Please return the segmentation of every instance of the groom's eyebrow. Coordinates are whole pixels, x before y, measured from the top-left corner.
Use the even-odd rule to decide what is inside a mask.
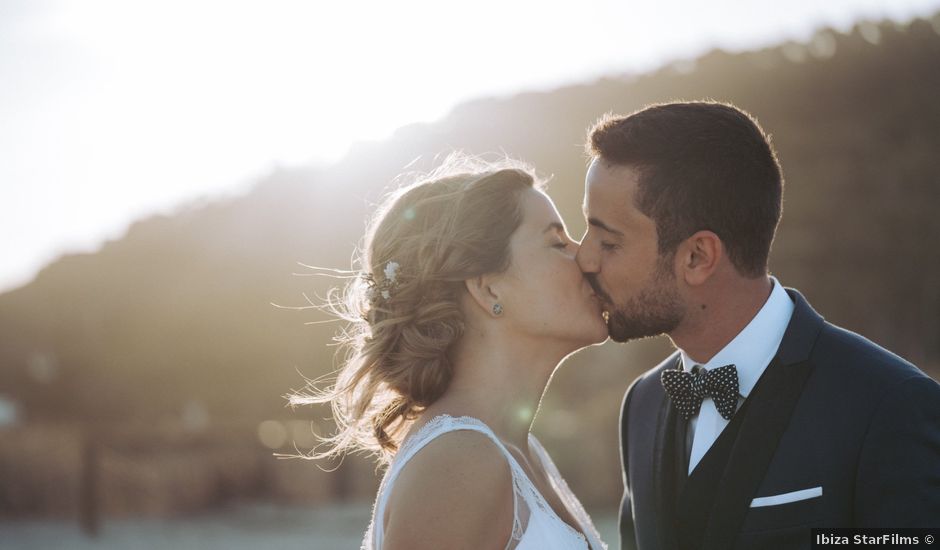
[[[593,217],[588,217],[588,223],[592,226],[599,228],[614,235],[621,237],[624,235],[622,232],[612,228],[608,226],[600,220]]]
[[[624,237],[623,233],[608,226],[600,220],[596,218],[588,216],[588,213],[586,204],[582,203],[582,212],[584,217],[587,221],[589,225],[599,228],[603,230],[619,237]]]

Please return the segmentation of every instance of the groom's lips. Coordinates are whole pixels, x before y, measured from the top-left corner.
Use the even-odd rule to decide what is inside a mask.
[[[610,297],[600,286],[596,279],[596,275],[592,273],[586,273],[585,277],[592,288],[595,294],[599,300],[603,303],[608,304],[612,304],[612,301]]]
[[[591,287],[594,291],[594,297],[599,303],[602,309],[601,314],[604,320],[604,322],[609,324],[609,320],[610,314],[608,305],[612,305],[612,301],[607,293],[599,285],[594,274],[585,274],[585,277]]]

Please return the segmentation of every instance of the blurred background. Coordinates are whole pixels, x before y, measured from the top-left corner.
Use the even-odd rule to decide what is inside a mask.
[[[658,100],[711,98],[730,101],[756,115],[775,142],[786,177],[784,214],[771,259],[772,272],[786,285],[798,288],[824,316],[900,354],[936,378],[940,375],[940,62],[940,1],[655,2],[493,2],[271,2],[259,3],[0,0],[0,401],[0,546],[8,548],[250,548],[266,543],[282,548],[358,548],[381,473],[369,458],[354,456],[332,464],[276,459],[273,454],[305,451],[332,428],[327,408],[288,409],[283,395],[337,366],[331,339],[340,327],[305,305],[337,282],[314,277],[299,263],[347,269],[368,215],[399,173],[432,168],[440,155],[458,149],[477,154],[503,152],[535,164],[574,236],[580,237],[585,130],[604,112],[626,113]],[[554,376],[534,428],[614,548],[621,485],[617,445],[619,403],[628,384],[671,351],[662,338],[624,345],[608,343],[572,356]]]

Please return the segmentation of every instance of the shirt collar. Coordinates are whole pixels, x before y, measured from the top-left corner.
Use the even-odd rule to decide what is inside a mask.
[[[739,394],[746,398],[749,394],[767,366],[776,354],[785,333],[794,309],[794,304],[776,277],[771,277],[772,291],[766,302],[747,326],[709,361],[701,366],[708,370],[730,364],[736,365],[739,381]],[[695,363],[684,350],[680,350],[684,370],[689,371]]]

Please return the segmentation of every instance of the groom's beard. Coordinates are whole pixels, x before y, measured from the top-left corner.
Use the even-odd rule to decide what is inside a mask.
[[[675,277],[669,268],[668,263],[664,262],[658,265],[656,271],[648,284],[624,304],[616,304],[609,294],[601,287],[593,274],[588,274],[587,278],[596,293],[604,302],[608,310],[608,334],[615,342],[623,342],[670,333],[680,324],[685,312],[685,307],[681,300],[675,287]]]

